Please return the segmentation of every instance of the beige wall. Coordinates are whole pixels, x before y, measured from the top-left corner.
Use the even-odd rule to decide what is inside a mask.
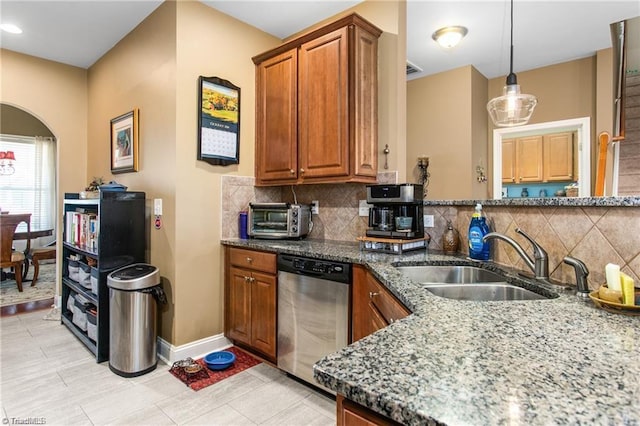
[[[90,68],[88,74],[89,111],[87,149],[87,176],[101,176],[106,181],[114,180],[127,186],[131,191],[145,191],[147,218],[153,213],[153,198],[161,198],[163,202],[163,227],[159,230],[154,229],[152,222],[147,223],[147,261],[159,268],[169,297],[169,305],[164,307],[160,324],[160,335],[170,341],[173,337],[172,320],[177,300],[175,284],[177,218],[176,213],[176,160],[177,142],[175,121],[176,111],[176,91],[175,86],[176,64],[176,31],[175,14],[176,2],[165,2],[153,13]],[[110,174],[110,120],[135,108],[139,108],[139,171],[135,173]]]
[[[417,182],[417,172],[415,172],[417,157],[423,155],[429,157],[429,170],[430,176],[427,195],[427,199],[463,199],[474,198],[475,166],[480,158],[472,158],[486,148],[486,135],[471,133],[475,127],[473,117],[473,97],[478,94],[472,90],[472,83],[478,78],[472,66],[466,66],[454,70],[412,80],[407,83],[407,170],[415,170],[408,180]]]
[[[476,69],[471,66],[471,152],[472,150],[471,165],[470,194],[472,199],[484,199],[490,197],[489,172],[490,159],[488,137],[488,126],[489,122],[486,107],[488,96],[487,79]],[[477,172],[478,166],[484,170],[486,181],[482,182],[478,181],[479,176]]]
[[[279,40],[198,2],[179,2],[177,10],[177,67],[176,84],[177,89],[176,110],[176,202],[177,230],[175,259],[176,271],[176,291],[173,344],[178,345],[221,333],[223,329],[223,256],[220,240],[221,227],[236,226],[236,221],[232,224],[221,222],[221,177],[225,175],[254,176],[255,70],[251,57],[280,44]],[[213,166],[197,160],[197,80],[199,75],[219,77],[230,81],[241,88],[240,164],[232,166]]]
[[[57,138],[58,194],[58,223],[62,223],[61,212],[62,200],[65,192],[79,192],[88,184],[86,169],[87,154],[87,75],[86,70],[6,50],[0,48],[0,68],[1,80],[0,101],[19,108],[33,115],[45,124]],[[57,229],[57,240],[61,241],[61,230]]]

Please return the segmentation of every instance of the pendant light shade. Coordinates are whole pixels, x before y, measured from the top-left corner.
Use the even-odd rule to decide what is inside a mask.
[[[503,89],[503,95],[490,100],[487,105],[487,109],[494,124],[499,127],[510,127],[523,125],[528,122],[532,114],[537,103],[537,99],[535,96],[521,93],[520,86],[517,82],[517,78],[513,71],[513,0],[511,0],[511,34],[510,57],[510,73],[507,77],[506,84]]]

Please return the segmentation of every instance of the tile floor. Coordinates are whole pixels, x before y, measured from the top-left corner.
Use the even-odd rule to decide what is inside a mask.
[[[49,321],[42,319],[49,311],[37,311],[0,318],[0,397],[3,424],[17,424],[22,423],[56,425],[197,425],[336,425],[335,401],[289,378],[277,369],[262,363],[197,392],[190,389],[168,372],[169,366],[160,363],[156,370],[143,376],[127,379],[116,375],[109,370],[107,362],[98,365],[85,347],[58,321]]]

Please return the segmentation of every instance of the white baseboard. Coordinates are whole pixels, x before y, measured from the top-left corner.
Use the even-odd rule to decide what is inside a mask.
[[[222,350],[233,345],[223,334],[219,334],[182,345],[178,346],[174,346],[162,338],[158,337],[158,357],[167,364],[171,365],[176,361],[185,359],[189,357],[196,359],[202,357],[211,352]]]

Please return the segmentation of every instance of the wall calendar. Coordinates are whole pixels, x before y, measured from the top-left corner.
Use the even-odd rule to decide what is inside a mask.
[[[240,99],[240,89],[229,81],[214,77],[199,76],[198,112],[198,159],[212,164],[225,166],[239,163]]]

